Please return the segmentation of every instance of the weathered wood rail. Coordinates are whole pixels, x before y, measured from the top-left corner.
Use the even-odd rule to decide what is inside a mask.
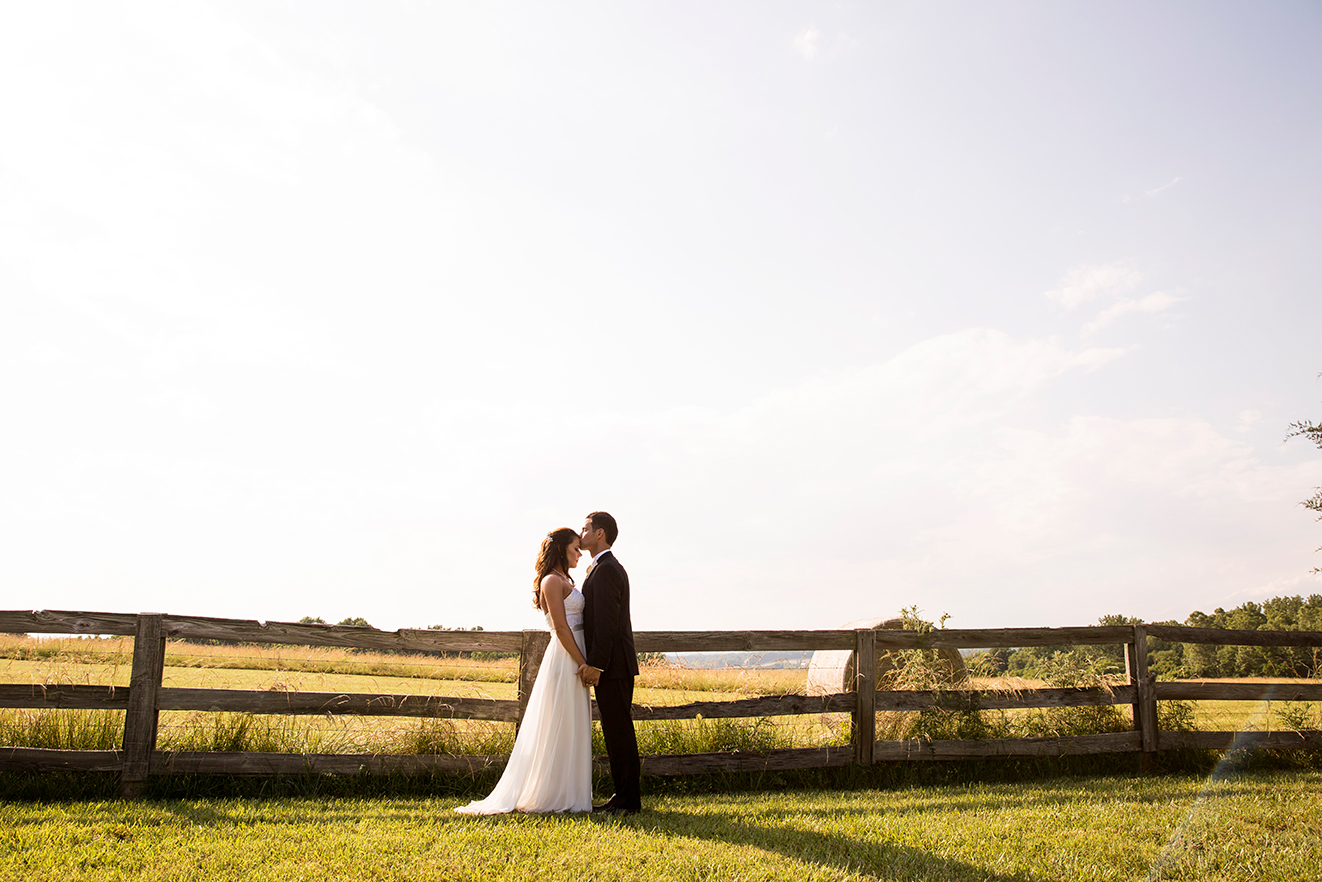
[[[783,651],[829,649],[853,651],[858,662],[854,691],[821,697],[796,694],[663,706],[635,705],[634,716],[638,721],[834,714],[851,714],[851,743],[846,746],[644,757],[644,775],[670,775],[833,766],[891,761],[1136,752],[1151,753],[1165,749],[1322,748],[1322,732],[1170,732],[1157,729],[1158,700],[1322,701],[1322,683],[1306,681],[1235,683],[1157,682],[1147,669],[1147,638],[1220,645],[1322,646],[1322,632],[1200,629],[1178,626],[1137,625],[1058,628],[946,629],[926,632],[854,630],[636,632],[638,652]],[[0,708],[104,709],[125,712],[123,750],[55,750],[0,746],[0,770],[118,772],[124,796],[137,795],[150,775],[173,774],[272,775],[437,772],[470,773],[503,765],[502,756],[291,754],[161,751],[156,746],[159,712],[181,710],[293,715],[353,715],[464,719],[519,723],[550,636],[545,632],[453,632],[405,629],[389,632],[367,628],[167,615],[0,610],[0,632],[133,636],[133,663],[129,686],[0,684]],[[520,659],[516,700],[380,693],[289,692],[169,687],[162,686],[166,640],[184,638],[425,653],[517,652]],[[1109,688],[1042,688],[1014,692],[968,689],[925,691],[877,690],[875,650],[1100,645],[1124,646],[1128,682]],[[1085,706],[1130,705],[1134,731],[1080,736],[1006,739],[875,741],[876,712],[940,709],[955,711]]]

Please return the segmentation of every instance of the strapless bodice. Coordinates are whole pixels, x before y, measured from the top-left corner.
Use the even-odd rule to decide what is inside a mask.
[[[573,588],[569,595],[564,598],[564,605],[567,622],[572,630],[583,630],[585,600],[578,588]],[[545,618],[549,629],[554,630],[550,615],[546,613]]]

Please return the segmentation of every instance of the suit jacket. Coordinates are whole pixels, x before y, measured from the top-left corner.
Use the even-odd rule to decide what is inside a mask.
[[[582,591],[585,600],[584,619],[584,637],[587,650],[586,664],[601,670],[603,678],[621,678],[638,676],[638,667],[631,622],[629,599],[629,583],[627,573],[611,552],[607,551],[599,559],[591,574],[585,580]]]

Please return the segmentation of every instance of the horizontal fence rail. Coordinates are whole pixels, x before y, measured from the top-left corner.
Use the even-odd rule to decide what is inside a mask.
[[[657,776],[822,767],[890,761],[1140,752],[1179,749],[1322,749],[1322,732],[1214,732],[1158,731],[1158,700],[1322,701],[1322,683],[1308,681],[1233,683],[1154,680],[1147,667],[1147,638],[1194,644],[1322,647],[1322,632],[1225,630],[1159,625],[1054,628],[850,630],[636,631],[635,649],[649,653],[847,650],[859,661],[852,688],[842,693],[816,696],[792,694],[668,705],[635,704],[637,721],[750,718],[832,714],[852,719],[849,745],[644,757],[644,774]],[[403,717],[519,723],[550,636],[546,631],[451,631],[358,627],[154,614],[0,610],[0,633],[132,636],[133,664],[129,686],[0,684],[0,708],[103,710],[125,712],[123,750],[57,750],[0,746],[0,770],[117,772],[123,795],[136,795],[149,775],[184,774],[264,775],[450,772],[467,774],[502,767],[506,756],[304,754],[291,753],[163,751],[156,748],[156,729],[160,711],[226,712],[281,715]],[[450,656],[482,652],[518,654],[517,699],[386,693],[356,693],[173,687],[162,684],[167,639],[323,647]],[[873,651],[1123,645],[1128,682],[1106,688],[971,689],[908,690],[878,689]],[[875,741],[876,712],[966,711],[1130,705],[1134,731],[1072,736],[949,740]]]
[[[1146,625],[1147,633],[1151,636],[1171,642],[1208,644],[1214,645],[1279,646],[1295,646],[1322,647],[1322,632],[1312,631],[1288,631],[1224,629],[1161,625]]]
[[[128,706],[129,687],[73,685],[2,684],[0,688],[0,708],[92,709],[99,710],[126,710]]]
[[[920,690],[880,691],[876,693],[875,706],[878,711],[921,711],[936,708],[948,711],[964,711],[1133,704],[1137,690],[1132,686],[1118,686],[1111,689],[1093,688],[1045,688],[1012,692],[993,690],[956,690],[926,691]]]
[[[1165,700],[1233,700],[1256,701],[1311,701],[1322,700],[1322,682],[1283,683],[1277,682],[1227,683],[1171,682],[1158,682],[1155,687],[1157,698]]]
[[[319,646],[371,650],[424,652],[495,651],[517,652],[521,649],[522,632],[472,631],[452,631],[405,629],[389,632],[367,627],[275,622],[161,615],[163,633],[169,639],[213,640],[252,643]],[[138,615],[58,611],[0,611],[0,633],[96,634],[133,636],[136,632]]]

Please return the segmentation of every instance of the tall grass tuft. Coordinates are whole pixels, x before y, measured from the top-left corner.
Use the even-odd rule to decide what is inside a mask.
[[[120,711],[76,710],[66,709],[0,710],[0,746],[74,750],[116,750],[122,747],[124,714]]]
[[[507,724],[494,724],[477,721],[458,721],[447,719],[424,720],[416,729],[408,730],[397,736],[396,743],[400,753],[417,754],[479,755],[486,756],[507,755],[512,752],[515,738],[514,727]]]
[[[1131,720],[1114,705],[1090,705],[1077,707],[1060,707],[1037,709],[1023,716],[1019,734],[1026,736],[1069,736],[1128,731],[1133,728]],[[1112,689],[1118,673],[1110,659],[1092,657],[1077,649],[1054,652],[1042,666],[1041,676],[1047,686],[1059,688],[1096,688],[1109,693]]]
[[[736,751],[764,751],[794,746],[791,731],[777,725],[769,718],[733,719],[706,719],[699,717],[693,720],[658,721],[638,724],[637,730],[640,753],[646,755],[682,754]],[[605,744],[594,736],[594,752],[605,753]]]
[[[921,711],[901,712],[882,712],[877,715],[877,738],[883,740],[919,739],[923,740],[978,739],[1002,737],[1007,716],[990,714],[977,710],[950,710],[938,706]],[[935,650],[911,649],[890,652],[892,667],[879,678],[879,688],[898,690],[920,690],[935,693],[939,704],[942,693],[949,692],[954,684],[951,667]],[[916,606],[901,610],[904,629],[926,634],[936,626],[919,618]],[[948,616],[943,615],[938,625],[943,626]]]
[[[1276,705],[1272,712],[1275,719],[1283,728],[1293,731],[1311,730],[1322,729],[1322,706],[1311,702],[1299,702],[1297,703],[1283,703]]]
[[[1157,729],[1165,731],[1193,731],[1197,729],[1194,704],[1190,701],[1184,700],[1166,700],[1157,702]]]
[[[325,752],[316,731],[308,727],[298,725],[294,718],[240,713],[198,713],[191,714],[184,720],[161,732],[158,738],[158,746],[161,750],[223,752]]]

